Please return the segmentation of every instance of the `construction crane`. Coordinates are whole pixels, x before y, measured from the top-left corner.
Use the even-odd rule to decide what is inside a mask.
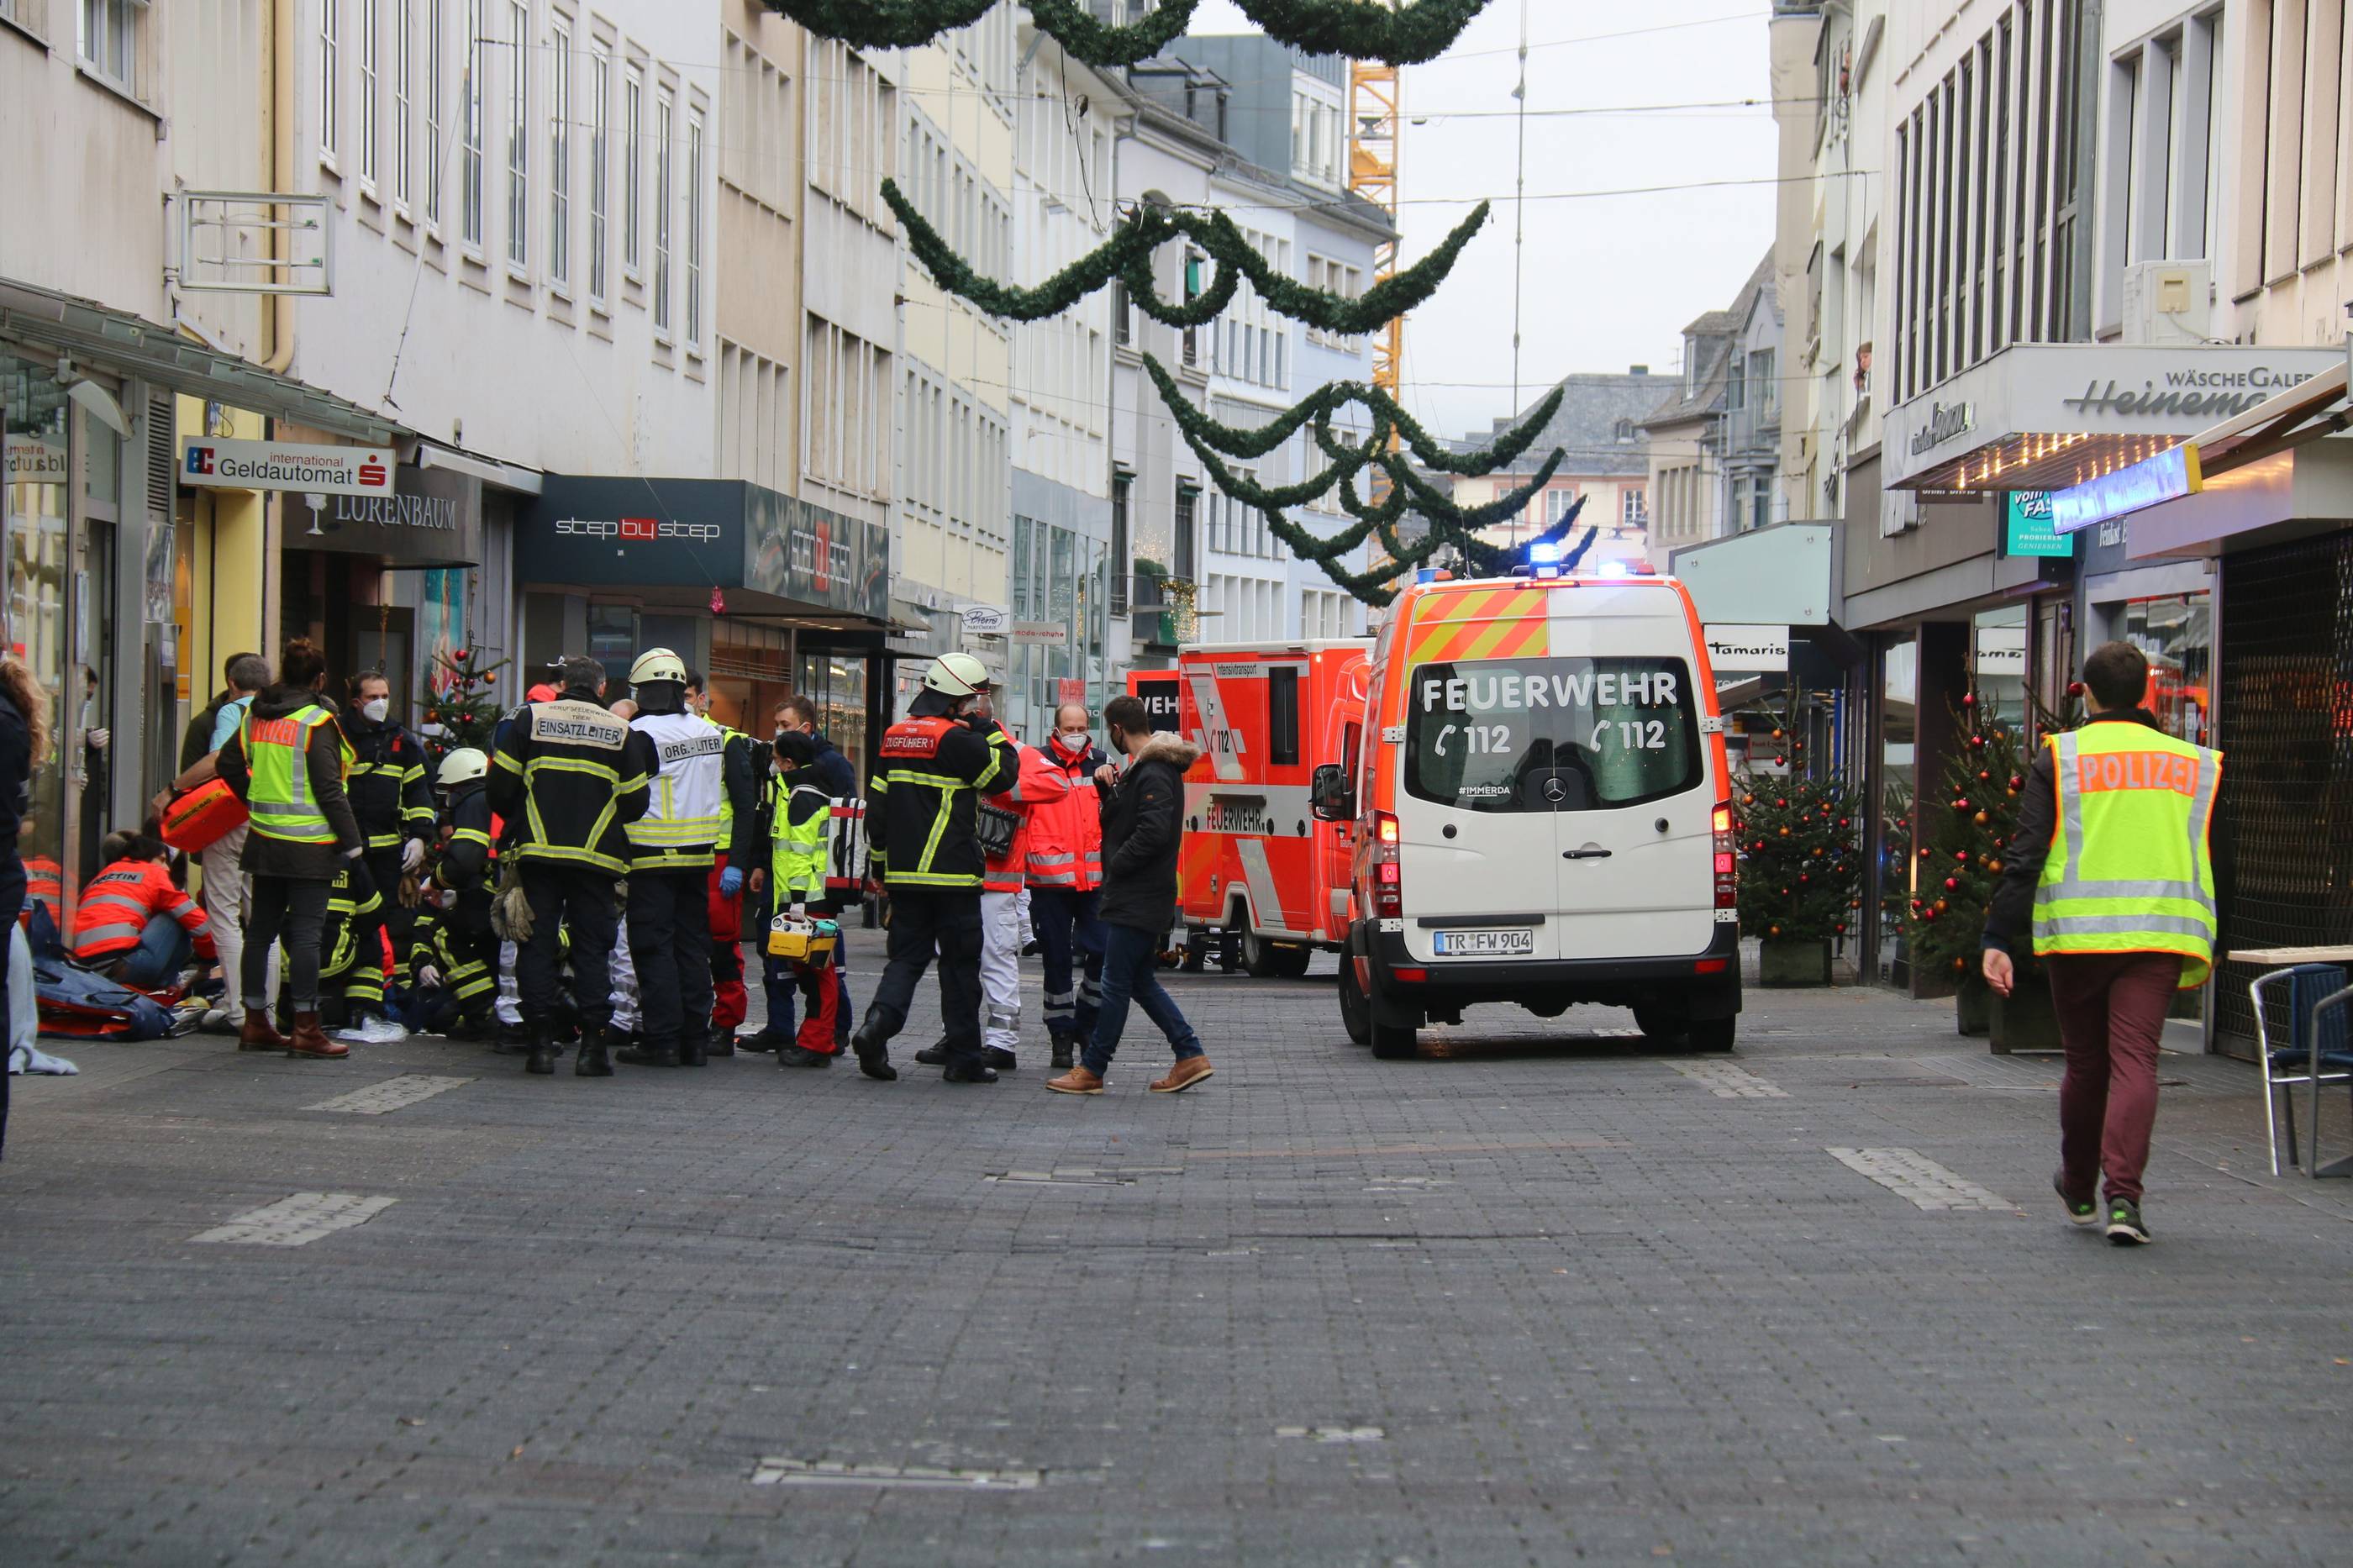
[[[1402,135],[1402,75],[1398,68],[1376,60],[1351,61],[1349,191],[1388,214],[1393,237],[1377,249],[1375,260],[1375,282],[1391,279],[1398,269],[1399,174]],[[1373,385],[1392,397],[1400,397],[1404,324],[1401,315],[1382,325],[1373,335]],[[1376,504],[1387,499],[1390,482],[1386,474],[1376,468],[1369,499]],[[1389,438],[1392,450],[1399,439],[1393,429]],[[1382,553],[1377,542],[1373,548],[1377,560]]]

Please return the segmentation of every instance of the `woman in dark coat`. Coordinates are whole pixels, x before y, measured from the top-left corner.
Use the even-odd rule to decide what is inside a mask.
[[[217,773],[239,799],[252,805],[252,750],[280,734],[299,733],[301,738],[302,791],[325,827],[315,835],[293,836],[256,816],[240,861],[254,881],[248,905],[241,980],[245,1009],[240,1050],[283,1050],[292,1056],[332,1059],[348,1056],[348,1047],[329,1038],[318,1026],[318,995],[322,942],[332,885],[348,867],[356,879],[364,842],[343,789],[349,752],[331,700],[323,697],[324,658],[309,639],[295,639],[284,648],[278,682],[257,695],[244,721],[218,752]],[[295,1026],[291,1038],[279,1034],[268,1016],[266,999],[269,949],[281,941],[288,955],[290,992]],[[311,721],[313,710],[324,714],[324,721]]]
[[[48,737],[48,700],[37,680],[20,660],[9,658],[0,661],[0,941],[10,940],[26,899],[26,879],[18,847],[21,820],[30,805],[29,783],[32,769],[47,748]],[[0,1061],[0,1147],[4,1147],[9,1093],[5,1061]],[[0,961],[0,1024],[8,1016],[5,963]]]

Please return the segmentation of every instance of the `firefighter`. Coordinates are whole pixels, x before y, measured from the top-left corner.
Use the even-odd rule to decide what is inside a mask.
[[[498,745],[485,796],[512,836],[531,929],[516,957],[522,1008],[530,1040],[528,1072],[553,1073],[561,1003],[559,970],[568,932],[572,990],[583,1038],[574,1071],[580,1076],[612,1076],[607,1028],[611,1016],[610,957],[617,920],[615,884],[629,872],[628,828],[647,810],[650,782],[659,765],[652,741],[613,717],[601,702],[606,673],[598,660],[576,656],[565,661],[564,686],[554,700],[530,704],[514,719]]]
[[[709,689],[701,672],[690,667],[686,672],[686,710],[719,731],[723,738],[723,785],[717,860],[707,879],[713,1001],[709,1035],[710,1054],[732,1057],[735,1052],[735,1030],[746,1020],[748,1006],[742,948],[745,883],[760,865],[759,805],[765,770],[760,745],[752,737],[711,719]]]
[[[391,1044],[405,1038],[408,1032],[385,1012],[382,993],[386,977],[381,954],[383,932],[390,935],[394,954],[404,959],[410,944],[413,912],[399,897],[403,877],[420,871],[427,845],[436,834],[437,816],[427,775],[427,753],[423,741],[390,717],[390,683],[381,671],[368,671],[351,678],[343,729],[354,754],[345,789],[364,837],[368,876],[382,902],[353,931],[358,952],[375,978],[346,992],[350,1022],[343,1037],[351,1044]]]
[[[1047,760],[1069,780],[1068,794],[1033,808],[1029,826],[1027,876],[1033,900],[1033,921],[1042,949],[1046,1021],[1056,1070],[1072,1068],[1076,1051],[1092,1035],[1101,996],[1105,933],[1101,922],[1102,851],[1101,803],[1093,777],[1110,760],[1092,742],[1085,706],[1070,702],[1057,710],[1055,731],[1044,750]]]
[[[652,744],[659,760],[646,810],[628,829],[631,848],[627,935],[637,974],[642,1016],[639,1042],[619,1057],[634,1066],[706,1066],[713,1001],[708,879],[715,862],[724,795],[724,738],[718,730],[687,710],[687,669],[675,651],[657,647],[638,656],[629,677],[638,710],[629,726]]]
[[[410,967],[421,990],[438,994],[427,1013],[441,1033],[460,1021],[480,1025],[489,1015],[497,982],[498,941],[491,924],[491,907],[495,877],[491,816],[484,787],[490,761],[479,748],[455,748],[440,761],[437,780],[446,798],[448,835],[434,864],[431,884],[413,930]]]
[[[769,811],[771,854],[769,868],[754,873],[754,890],[770,890],[776,911],[835,919],[839,909],[828,886],[832,849],[833,799],[816,777],[817,744],[808,734],[788,730],[775,740],[776,764]],[[846,980],[837,963],[811,968],[766,953],[764,942],[764,984],[768,1012],[766,1032],[782,1068],[829,1068],[848,1036],[851,1019]],[[797,1037],[793,1020],[796,986],[808,1009]]]
[[[1018,775],[1018,760],[994,721],[971,715],[972,703],[989,685],[980,660],[962,652],[944,655],[931,665],[907,718],[885,731],[868,793],[870,874],[890,896],[888,966],[852,1045],[867,1077],[895,1080],[886,1047],[904,1024],[914,992],[936,949],[948,1059],[944,1076],[951,1083],[994,1083],[997,1077],[983,1058],[980,1033],[983,856],[976,833],[979,797]]]

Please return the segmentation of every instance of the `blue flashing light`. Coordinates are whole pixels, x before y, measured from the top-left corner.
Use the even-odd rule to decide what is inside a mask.
[[[1558,566],[1564,553],[1558,541],[1533,542],[1528,547],[1528,558],[1531,564],[1537,566]]]

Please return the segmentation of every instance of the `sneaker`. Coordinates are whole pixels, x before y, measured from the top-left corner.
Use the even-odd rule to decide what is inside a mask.
[[[2106,1232],[2108,1239],[2117,1247],[2148,1245],[2153,1239],[2136,1203],[2128,1200],[2115,1199],[2109,1202]]]
[[[2087,1228],[2098,1224],[2100,1220],[2098,1205],[2088,1197],[2079,1199],[2070,1194],[2065,1184],[2063,1168],[2054,1173],[2052,1185],[2066,1208],[2069,1220],[2075,1226]]]
[[[1212,1076],[1215,1070],[1205,1055],[1178,1059],[1166,1077],[1150,1084],[1150,1091],[1155,1094],[1168,1094],[1183,1092]]]
[[[345,1044],[377,1046],[403,1043],[409,1038],[409,1031],[387,1016],[372,1014],[358,1024],[336,1032],[333,1037]]]
[[[1072,1095],[1102,1095],[1104,1088],[1103,1079],[1082,1064],[1062,1076],[1048,1079],[1045,1087],[1052,1092]]]

